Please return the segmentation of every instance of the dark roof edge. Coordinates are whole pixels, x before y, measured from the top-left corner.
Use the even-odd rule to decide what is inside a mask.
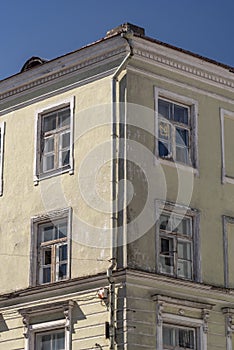
[[[144,36],[140,34],[134,33],[134,36],[139,37],[146,40],[171,49],[189,55],[207,62],[228,70],[232,73],[234,73],[234,66],[231,66],[227,64],[223,63],[207,57],[193,52],[167,43],[161,41],[147,36]]]
[[[44,60],[43,65],[47,65],[46,64],[62,58],[66,56],[71,55],[82,50],[93,46],[110,39],[114,37],[120,36],[124,33],[131,31],[134,36],[141,38],[148,41],[168,48],[191,56],[222,68],[227,69],[230,73],[234,73],[234,67],[215,60],[201,55],[193,52],[161,41],[145,35],[144,28],[139,27],[135,25],[129,23],[125,23],[107,32],[106,36],[98,40],[72,51],[51,59],[52,60]],[[25,73],[21,71],[17,73],[0,80],[0,83],[11,78],[20,74]]]

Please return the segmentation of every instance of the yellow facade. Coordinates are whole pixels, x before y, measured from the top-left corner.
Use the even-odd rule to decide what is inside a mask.
[[[233,77],[229,67],[145,37],[144,29],[128,24],[109,32],[103,40],[51,61],[40,63],[31,69],[26,61],[23,72],[0,82],[1,181],[0,266],[1,285],[0,296],[0,349],[46,350],[53,346],[57,350],[120,349],[165,349],[233,350],[234,283],[232,250],[234,243],[234,170],[232,153],[234,124]],[[69,117],[63,117],[69,110]]]

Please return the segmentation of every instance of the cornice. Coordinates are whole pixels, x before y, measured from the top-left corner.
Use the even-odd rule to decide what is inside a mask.
[[[52,83],[56,80],[65,78],[76,72],[102,65],[122,55],[126,52],[126,43],[123,39],[113,43],[109,42],[109,46],[105,43],[99,43],[100,47],[96,44],[96,49],[88,47],[83,49],[85,53],[81,50],[72,54],[72,59],[68,53],[68,55],[48,62],[34,69],[18,74],[0,82],[0,87],[3,92],[0,95],[0,102],[15,95],[24,93],[32,89],[38,88],[43,85]],[[37,69],[37,75],[35,73]]]
[[[182,52],[177,51],[167,47],[162,47],[158,44],[143,41],[143,39],[136,39],[134,47],[134,53],[135,57],[148,63],[152,62],[153,63],[174,71],[177,71],[188,76],[205,81],[214,84],[214,83],[220,87],[230,88],[234,88],[234,77],[232,72],[226,68],[217,65],[213,63],[207,62],[201,58],[194,57]]]

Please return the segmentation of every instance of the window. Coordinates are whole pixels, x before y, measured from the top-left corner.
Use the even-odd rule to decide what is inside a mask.
[[[156,349],[169,350],[207,350],[207,342],[208,326],[209,314],[214,304],[210,304],[201,302],[184,299],[175,298],[175,297],[157,294],[153,296],[153,299],[156,303]]]
[[[234,128],[234,112],[228,111],[229,110],[220,109],[221,129],[221,142],[222,150],[221,148],[222,162],[222,183],[230,183],[234,184],[234,169],[233,154],[234,140],[233,136]]]
[[[1,122],[3,123],[0,123],[0,197],[3,193],[3,160],[4,148],[4,144],[5,126],[5,122]]]
[[[163,204],[159,202],[157,210],[160,214],[158,222],[157,235],[157,258],[158,264],[157,269],[158,273],[161,273],[172,276],[192,280],[200,280],[200,270],[199,247],[198,222],[199,215],[197,211],[185,207],[175,206],[169,203]]]
[[[169,325],[164,325],[163,328],[163,349],[165,350],[169,349],[172,350],[177,349],[175,350],[196,349],[196,329],[191,328],[187,328],[177,327]]]
[[[36,166],[34,180],[36,185],[39,179],[45,178],[51,176],[69,171],[71,174],[73,171],[73,103],[71,100],[70,102],[41,111],[37,113],[37,130],[36,161]]]
[[[36,346],[36,350],[65,350],[65,331],[63,330],[58,330],[53,332],[37,333],[35,338]]]
[[[63,301],[54,303],[35,306],[24,309],[20,309],[19,311],[23,318],[25,342],[25,350],[71,350],[72,311],[75,303],[71,299],[66,301]]]
[[[32,262],[32,273],[31,280],[32,284],[44,284],[59,281],[69,277],[70,263],[69,265],[70,249],[70,223],[71,209],[66,209],[60,211],[54,212],[47,215],[33,218],[32,249],[33,254],[31,258]]]
[[[176,214],[172,214],[165,211],[160,215],[160,272],[180,277],[191,279],[193,274],[193,267],[192,263],[193,259],[192,253],[193,249],[192,225],[192,221],[191,217],[181,217]]]
[[[234,288],[234,257],[233,253],[234,245],[234,217],[224,216],[222,217],[223,225],[223,245],[224,251],[223,249],[224,269],[224,286],[227,288]]]
[[[184,165],[188,165],[197,168],[197,145],[196,147],[197,139],[196,127],[197,111],[197,103],[193,100],[182,97],[176,94],[167,92],[163,90],[159,90],[155,89],[156,107],[156,127],[157,143],[156,148],[157,152],[157,156],[161,159],[177,163]]]

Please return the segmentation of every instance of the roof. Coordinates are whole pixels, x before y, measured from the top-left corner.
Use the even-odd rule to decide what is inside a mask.
[[[86,45],[80,48],[60,56],[49,60],[42,59],[38,57],[32,57],[26,61],[22,68],[20,72],[6,78],[0,81],[0,82],[10,78],[19,74],[23,74],[26,70],[35,68],[39,65],[45,64],[69,55],[80,51],[92,46],[96,45],[100,43],[116,36],[119,36],[124,34],[129,33],[133,34],[133,36],[142,38],[147,41],[154,43],[158,45],[163,46],[182,53],[199,59],[225,69],[234,74],[234,66],[231,66],[201,55],[179,47],[177,47],[168,43],[163,42],[157,39],[152,38],[145,35],[145,29],[136,25],[129,23],[124,23],[117,27],[110,30],[106,33],[106,36],[92,43]]]

